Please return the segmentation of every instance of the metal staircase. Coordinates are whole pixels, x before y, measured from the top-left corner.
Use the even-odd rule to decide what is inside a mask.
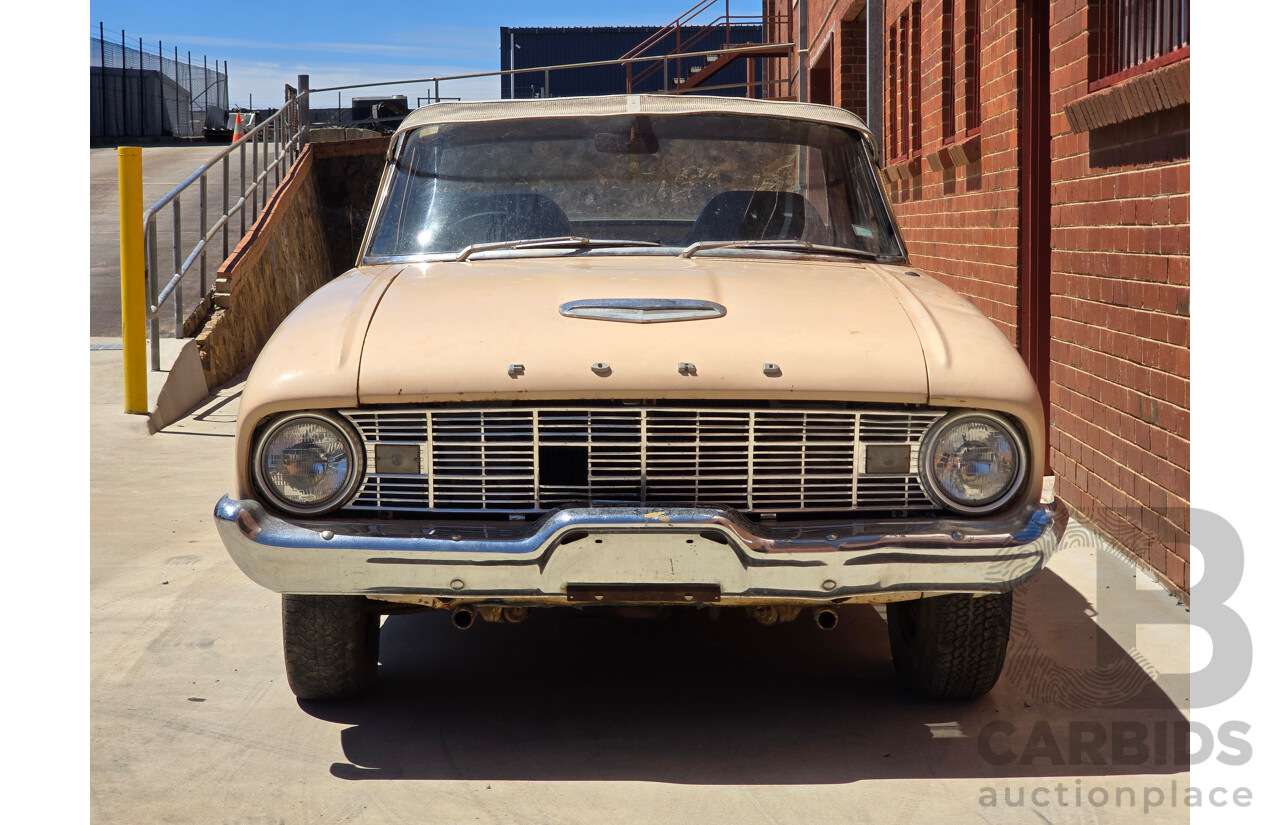
[[[728,0],[702,0],[618,59],[628,62],[637,58],[650,58],[648,65],[626,62],[626,89],[630,94],[641,84],[658,73],[662,73],[661,91],[669,93],[687,93],[699,88],[706,90],[741,87],[742,83],[725,86],[710,86],[709,81],[739,58],[747,58],[746,96],[753,97],[760,90],[768,98],[767,85],[781,81],[756,77],[757,58],[786,58],[785,79],[792,75],[791,4],[783,3],[783,13],[745,15],[731,15]],[[764,43],[733,42],[735,26],[760,25]],[[751,52],[696,55],[690,53],[735,49],[751,47]],[[709,20],[722,6],[723,12]]]

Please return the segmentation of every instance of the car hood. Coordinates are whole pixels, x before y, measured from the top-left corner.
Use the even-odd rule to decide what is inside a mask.
[[[406,266],[386,289],[368,327],[359,366],[358,393],[361,404],[509,399],[685,398],[832,399],[924,404],[929,396],[928,373],[908,294],[894,269],[846,261],[712,257],[561,255],[548,257],[428,263]],[[648,299],[710,302],[725,307],[724,316],[656,323],[634,323],[566,316],[561,308],[568,303],[603,299]]]

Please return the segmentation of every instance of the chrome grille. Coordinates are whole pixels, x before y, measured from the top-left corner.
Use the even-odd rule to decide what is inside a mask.
[[[944,414],[940,411],[761,409],[600,406],[484,409],[421,408],[342,411],[361,433],[367,458],[366,477],[349,509],[418,512],[537,512],[572,503],[728,506],[752,513],[836,510],[934,510],[917,477],[918,445],[928,427]],[[422,475],[397,475],[376,473],[377,444],[418,445]],[[873,444],[908,445],[910,452],[909,473],[899,475],[865,473],[866,447]]]

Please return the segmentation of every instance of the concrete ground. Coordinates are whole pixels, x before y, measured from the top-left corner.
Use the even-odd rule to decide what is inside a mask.
[[[933,703],[907,697],[894,682],[882,612],[870,606],[843,607],[838,629],[822,633],[808,617],[770,629],[727,614],[713,623],[705,613],[667,622],[539,612],[522,624],[453,629],[444,613],[392,617],[383,626],[379,688],[367,700],[334,704],[300,702],[290,693],[283,674],[278,597],[252,583],[229,561],[210,517],[216,498],[231,489],[233,428],[240,385],[227,386],[163,432],[148,436],[144,418],[120,413],[120,351],[99,348],[91,352],[91,806],[95,823],[764,822],[1186,822],[1183,791],[1191,779],[1172,748],[1187,705],[1188,629],[1185,607],[1076,525],[1050,566],[1020,592],[1006,673],[991,695],[970,703]]]

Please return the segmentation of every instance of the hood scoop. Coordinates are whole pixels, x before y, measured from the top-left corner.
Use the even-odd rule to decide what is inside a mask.
[[[682,299],[624,298],[620,299],[590,299],[570,301],[560,305],[559,310],[564,317],[631,323],[660,323],[725,317],[727,310],[725,306],[710,301]]]

